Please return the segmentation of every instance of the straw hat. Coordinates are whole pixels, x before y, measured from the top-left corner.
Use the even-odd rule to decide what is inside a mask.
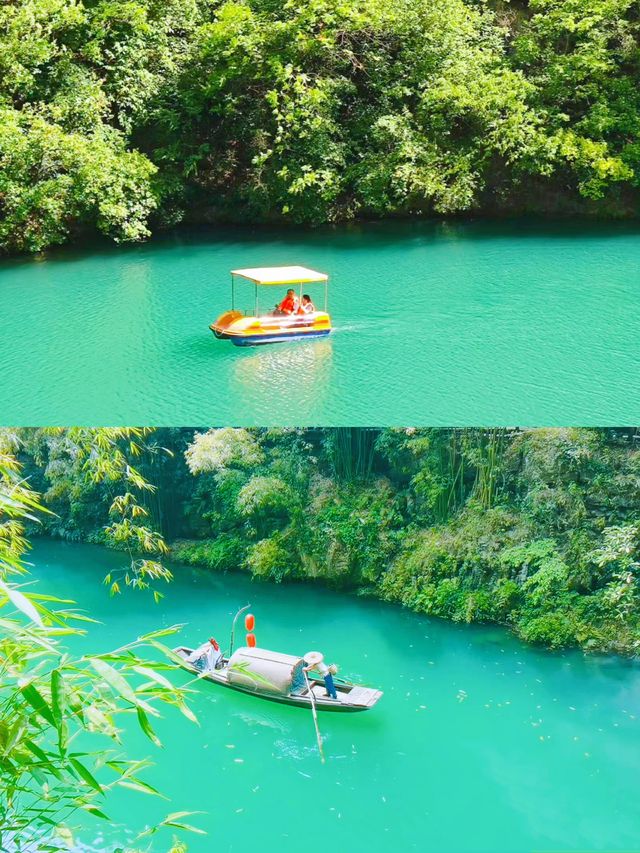
[[[320,664],[323,660],[323,654],[319,652],[315,651],[311,651],[304,655],[304,659],[308,666]]]

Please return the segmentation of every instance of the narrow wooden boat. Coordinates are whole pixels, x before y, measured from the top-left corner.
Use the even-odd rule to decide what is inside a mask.
[[[324,681],[308,678],[308,689],[303,675],[303,658],[254,647],[241,647],[228,658],[223,657],[215,670],[203,670],[186,660],[194,650],[186,646],[179,646],[174,651],[183,661],[182,667],[203,679],[225,687],[275,702],[300,707],[311,708],[312,702],[309,693],[309,688],[313,693],[316,710],[339,712],[366,711],[373,707],[383,695],[381,691],[335,679],[337,699],[333,699],[326,695]]]
[[[225,312],[209,327],[217,338],[230,340],[235,346],[254,346],[264,344],[323,337],[331,333],[331,320],[327,311],[328,293],[328,275],[300,266],[238,269],[231,271],[231,309]],[[259,288],[275,286],[298,290],[297,301],[298,305],[302,303],[303,290],[308,284],[324,284],[324,310],[314,310],[307,314],[297,309],[292,313],[261,312],[259,302]],[[236,279],[248,280],[254,287],[254,309],[244,311],[236,308]]]

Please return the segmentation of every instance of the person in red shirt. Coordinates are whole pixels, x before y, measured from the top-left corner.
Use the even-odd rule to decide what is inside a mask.
[[[299,305],[298,300],[293,289],[289,289],[285,297],[282,301],[276,308],[276,314],[284,314],[289,315],[297,313]]]

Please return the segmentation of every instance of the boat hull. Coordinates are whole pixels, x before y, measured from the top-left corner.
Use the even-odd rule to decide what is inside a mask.
[[[246,317],[237,312],[227,312],[210,325],[210,329],[217,338],[230,340],[234,345],[244,347],[299,340],[313,339],[329,335],[332,329],[329,315],[323,311],[311,315]]]
[[[254,688],[230,682],[227,678],[224,670],[203,673],[191,664],[187,663],[185,658],[193,651],[187,647],[178,647],[173,651],[182,658],[181,668],[198,676],[199,678],[229,689],[269,701],[296,707],[311,708],[312,704],[311,700],[308,696],[300,695],[270,693],[260,689],[258,685]],[[378,700],[382,696],[381,692],[364,688],[371,696],[371,704],[362,704],[350,703],[347,696],[340,702],[327,697],[320,696],[314,691],[315,706],[317,710],[327,711],[339,713],[353,713],[369,710]],[[352,690],[364,690],[355,686],[344,687],[338,684],[336,687],[339,695],[344,692],[348,694]]]
[[[236,346],[244,347],[257,346],[274,343],[282,343],[295,340],[305,340],[328,336],[331,330],[316,330],[283,333],[268,335],[261,335],[241,337],[230,336],[232,343]]]

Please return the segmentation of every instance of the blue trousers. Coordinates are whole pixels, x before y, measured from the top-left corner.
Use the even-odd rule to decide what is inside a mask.
[[[324,681],[327,693],[332,699],[337,699],[337,694],[334,683],[332,673],[327,673],[324,677]]]

